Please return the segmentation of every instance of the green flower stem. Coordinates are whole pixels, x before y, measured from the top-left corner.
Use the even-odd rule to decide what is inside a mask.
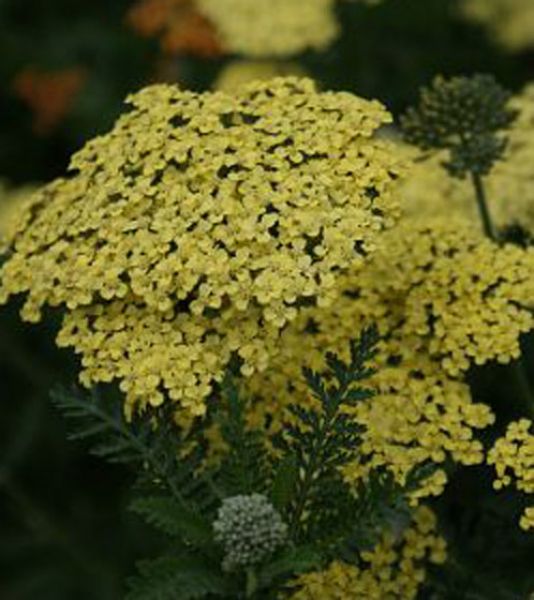
[[[253,598],[258,588],[258,579],[255,572],[253,568],[249,568],[246,572],[246,598]]]
[[[492,240],[497,241],[498,237],[493,224],[487,203],[485,190],[481,176],[477,173],[472,172],[472,179],[475,189],[477,203],[485,234]]]
[[[516,386],[519,395],[529,416],[534,417],[534,398],[525,368],[521,358],[510,364],[510,372]],[[471,174],[475,190],[477,203],[485,234],[492,240],[498,242],[498,237],[489,210],[483,181],[481,176],[477,173],[472,172]]]

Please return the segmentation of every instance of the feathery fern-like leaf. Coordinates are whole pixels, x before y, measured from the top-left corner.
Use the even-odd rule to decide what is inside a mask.
[[[261,493],[265,492],[270,476],[270,470],[264,440],[260,431],[250,429],[247,425],[245,417],[245,403],[241,398],[235,381],[229,374],[223,383],[222,390],[224,403],[224,409],[219,415],[219,423],[223,437],[228,444],[229,450],[222,463],[217,478],[217,483],[227,497],[238,494]]]
[[[359,340],[352,341],[350,345],[350,361],[345,362],[333,354],[327,354],[326,361],[328,369],[323,374],[304,368],[303,374],[312,393],[319,402],[319,407],[307,408],[293,404],[290,408],[298,424],[288,426],[284,435],[280,437],[279,444],[286,453],[293,453],[297,460],[298,478],[289,517],[291,530],[297,539],[308,525],[304,521],[312,520],[318,506],[314,499],[322,494],[331,485],[339,490],[339,468],[353,458],[360,442],[361,427],[344,409],[373,396],[373,392],[361,383],[374,374],[375,369],[367,364],[375,357],[378,338],[377,328],[371,328],[363,332]]]
[[[301,546],[288,549],[263,567],[259,572],[258,577],[261,587],[267,587],[272,584],[275,580],[282,577],[293,576],[316,568],[321,563],[321,556],[314,548],[306,546]]]
[[[274,507],[279,511],[283,513],[292,500],[297,484],[299,475],[297,458],[294,453],[290,453],[285,456],[276,464],[271,489],[271,499]]]
[[[226,585],[224,578],[217,572],[213,565],[207,564],[197,557],[176,557],[171,556],[139,562],[139,575],[129,580],[130,591],[126,596],[126,600],[193,600],[203,598],[207,596],[214,597],[224,596]]]
[[[156,527],[164,533],[170,536],[179,537],[197,547],[204,547],[212,545],[212,531],[211,522],[198,513],[185,508],[171,497],[154,496],[135,499],[130,506],[133,511],[143,516],[148,523]]]
[[[70,390],[56,389],[52,395],[55,404],[74,427],[71,439],[92,442],[91,452],[114,463],[128,463],[137,469],[139,487],[167,491],[184,510],[201,514],[213,511],[218,501],[213,489],[204,478],[197,475],[203,457],[201,444],[193,444],[194,450],[187,453],[180,452],[188,440],[177,426],[170,406],[166,405],[134,415],[130,422],[124,417],[121,400],[102,399],[97,388],[88,393],[84,393],[77,389]]]
[[[70,440],[89,440],[92,444],[90,453],[115,463],[142,463],[147,460],[148,442],[152,427],[147,421],[139,419],[131,423],[127,423],[122,410],[122,405],[116,402],[103,401],[97,387],[86,393],[76,388],[69,390],[62,388],[55,388],[51,394],[53,403],[73,425],[73,430],[69,435]]]

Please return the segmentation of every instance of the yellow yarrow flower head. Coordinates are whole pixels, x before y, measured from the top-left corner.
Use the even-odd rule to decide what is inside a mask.
[[[527,494],[534,494],[534,427],[532,421],[528,419],[522,419],[516,422],[512,422],[508,427],[505,436],[497,440],[488,454],[488,464],[493,465],[496,472],[495,489],[499,490],[510,485],[514,484],[517,489]],[[527,507],[520,521],[520,527],[526,530],[534,528],[534,506]]]
[[[198,7],[216,26],[227,50],[253,58],[291,56],[309,49],[324,50],[337,36],[340,30],[334,14],[335,0],[307,0],[305,4],[300,0],[197,0]]]
[[[481,365],[493,359],[505,363],[520,356],[519,337],[534,327],[532,311],[534,288],[532,274],[534,267],[534,248],[521,248],[510,244],[501,246],[489,240],[466,219],[438,215],[434,217],[409,218],[388,235],[360,279],[361,293],[368,305],[382,311],[397,323],[402,337],[419,339],[418,346],[440,362],[448,373],[455,376],[468,369],[472,363]]]
[[[463,0],[460,6],[462,12],[466,17],[487,27],[491,35],[505,48],[511,51],[522,51],[534,47],[534,4],[529,0]]]
[[[341,272],[362,266],[378,235],[393,222],[399,209],[393,191],[401,167],[390,144],[373,139],[374,130],[391,118],[380,104],[345,93],[318,93],[312,81],[284,78],[242,87],[235,94],[217,93],[197,94],[166,85],[152,86],[129,98],[133,110],[121,117],[111,132],[91,141],[73,158],[70,176],[45,187],[37,196],[36,207],[14,237],[9,257],[1,272],[0,301],[19,293],[27,294],[22,316],[36,322],[44,305],[67,307],[59,344],[72,346],[81,354],[84,384],[119,379],[130,404],[158,404],[168,396],[195,414],[202,414],[214,379],[220,378],[232,355],[239,355],[245,376],[265,367],[280,330],[298,314],[302,303],[330,304],[335,297],[334,283]]]
[[[426,576],[426,568],[428,563],[441,564],[446,560],[446,541],[436,533],[437,519],[429,508],[421,506],[414,513],[412,523],[398,537],[388,532],[374,549],[360,554],[359,566],[338,561],[332,562],[325,570],[303,574],[290,585],[297,590],[288,596],[290,600],[343,600],[364,598],[368,600],[411,600],[416,598],[418,591]]]

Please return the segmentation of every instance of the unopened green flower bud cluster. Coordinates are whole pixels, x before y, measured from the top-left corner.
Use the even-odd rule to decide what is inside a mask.
[[[281,546],[285,543],[287,536],[287,528],[280,515],[265,496],[261,494],[238,495],[225,499],[220,507],[216,520],[212,523],[216,541],[223,545],[225,554],[223,562],[223,569],[230,571],[258,564],[271,555]]]
[[[410,108],[403,117],[401,122],[406,140],[425,150],[437,148],[450,150],[450,160],[444,165],[453,176],[462,177],[468,172],[484,175],[490,171],[494,163],[502,156],[506,146],[506,141],[498,132],[509,127],[516,115],[514,111],[508,107],[509,93],[500,86],[491,75],[476,75],[472,77],[455,77],[448,79],[438,76],[429,87],[422,89],[418,106]]]

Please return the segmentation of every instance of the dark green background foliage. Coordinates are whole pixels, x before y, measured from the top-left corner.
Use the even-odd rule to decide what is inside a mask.
[[[134,559],[158,554],[159,539],[126,509],[132,476],[121,465],[110,465],[88,454],[84,443],[68,442],[65,424],[49,401],[49,389],[58,383],[68,384],[75,379],[76,365],[69,352],[60,352],[53,346],[54,321],[35,328],[21,324],[14,306],[0,309],[0,599],[5,600],[114,600],[122,597],[124,576],[133,571]],[[124,16],[132,0],[0,0],[0,178],[19,183],[48,180],[64,172],[69,155],[95,134],[106,130],[120,111],[123,96],[153,79],[158,59],[158,43],[138,38],[124,25]],[[467,24],[454,16],[455,0],[387,0],[374,10],[355,3],[345,3],[339,12],[344,34],[326,54],[303,56],[303,64],[328,88],[345,89],[383,100],[397,115],[418,98],[418,87],[429,82],[436,73],[451,75],[490,72],[510,91],[519,90],[525,82],[534,79],[534,53],[509,55],[492,43],[482,28]],[[459,470],[437,508],[456,556],[446,572],[433,576],[421,596],[425,598],[522,599],[534,586],[534,543],[512,525],[521,509],[512,493],[493,494],[486,470],[480,469]],[[12,94],[12,79],[28,64],[49,70],[82,65],[89,77],[68,116],[50,136],[40,138],[32,132],[30,111]],[[476,396],[494,405],[511,394],[505,372],[491,366],[472,375]],[[226,60],[210,61],[182,57],[178,64],[184,83],[197,89],[206,89]],[[509,417],[518,416],[512,405]]]

